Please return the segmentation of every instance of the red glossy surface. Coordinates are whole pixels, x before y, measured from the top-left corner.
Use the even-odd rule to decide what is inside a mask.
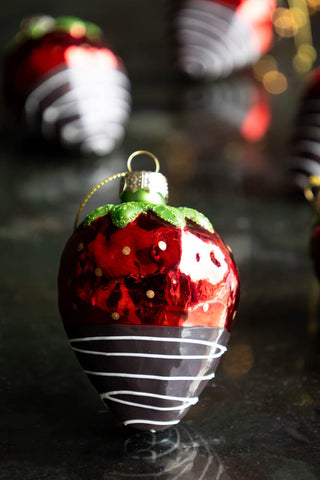
[[[59,277],[59,308],[65,324],[113,324],[226,327],[230,330],[239,295],[239,279],[235,264],[228,248],[216,233],[212,234],[195,225],[177,228],[165,222],[152,213],[140,215],[137,219],[122,229],[115,228],[108,215],[98,219],[85,229],[80,229],[73,234],[66,246],[62,256]]]
[[[272,15],[276,7],[276,0],[248,0],[242,2],[237,9],[237,13],[240,19],[250,27],[251,27],[251,34],[253,45],[259,48],[262,55],[270,49],[273,38],[273,32]]]
[[[253,142],[261,140],[266,133],[270,125],[271,120],[272,116],[270,106],[264,90],[259,88],[252,89],[251,97],[252,97],[251,107],[248,111],[240,127],[240,131],[243,137],[249,142]]]
[[[40,83],[51,71],[55,71],[70,66],[74,66],[75,61],[79,66],[79,61],[97,62],[101,63],[102,56],[108,55],[107,61],[111,62],[109,52],[112,56],[112,62],[117,61],[113,54],[106,48],[101,40],[93,41],[83,35],[76,38],[69,33],[58,31],[54,31],[43,36],[37,39],[30,39],[10,50],[5,60],[4,71],[4,84],[6,101],[10,109],[19,115],[22,109],[25,100],[28,93]],[[74,50],[78,50],[77,54]]]

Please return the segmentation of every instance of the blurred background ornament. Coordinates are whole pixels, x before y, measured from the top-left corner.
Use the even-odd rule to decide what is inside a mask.
[[[159,171],[158,161],[150,152],[138,151],[128,158],[128,172],[117,174],[99,183],[84,199],[76,216],[75,229],[62,254],[58,282],[60,312],[71,345],[79,361],[103,400],[125,425],[129,425],[141,430],[162,430],[178,423],[198,398],[208,381],[213,378],[221,357],[226,350],[239,299],[239,275],[230,249],[221,239],[205,216],[193,209],[167,206],[168,187],[166,179]],[[122,177],[121,204],[101,206],[87,216],[81,225],[77,226],[79,215],[87,201],[99,187],[111,180]],[[156,171],[131,171],[131,159],[142,153],[152,156],[156,164]]]
[[[295,182],[301,189],[305,190],[308,199],[313,200],[310,189],[314,180],[310,183],[310,178],[320,177],[320,68],[317,68],[310,76],[306,87],[301,99],[299,109],[295,121],[292,148],[293,161],[292,166]]]
[[[317,278],[320,280],[320,68],[318,67],[310,76],[304,93],[300,102],[300,107],[297,114],[292,142],[292,162],[291,171],[293,175],[295,184],[303,191],[306,198],[312,205],[313,213],[313,228],[311,240],[311,253]]]
[[[183,87],[177,96],[181,113],[183,128],[192,137],[199,142],[201,138],[206,137],[209,130],[214,131],[215,135],[210,136],[212,151],[217,150],[217,145],[239,138],[252,143],[259,141],[265,136],[271,121],[271,108],[269,102],[269,96],[259,83],[250,75],[243,74],[233,76],[225,80],[204,84],[194,83]]]
[[[192,78],[218,78],[225,77],[236,71],[251,65],[270,49],[273,37],[272,15],[276,7],[276,0],[172,0],[170,4],[170,17],[174,56],[178,71]]]
[[[131,100],[129,80],[122,60],[107,47],[101,29],[94,24],[72,17],[33,16],[22,21],[21,28],[9,46],[4,61],[4,94],[7,110],[17,119],[23,122],[29,135],[57,142],[64,147],[77,150],[84,154],[92,154],[103,155],[111,152],[122,139],[125,132],[125,124],[130,114]]]

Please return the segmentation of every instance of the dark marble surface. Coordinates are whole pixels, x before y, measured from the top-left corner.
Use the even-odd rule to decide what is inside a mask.
[[[294,191],[287,172],[290,161],[287,151],[294,114],[304,79],[295,75],[290,66],[294,48],[292,40],[277,41],[273,52],[289,79],[289,88],[284,94],[269,98],[273,116],[270,129],[260,142],[248,143],[241,138],[236,112],[241,114],[251,83],[246,75],[203,87],[179,82],[171,75],[165,39],[164,18],[165,2],[131,1],[88,2],[60,1],[48,2],[13,0],[2,5],[0,16],[0,33],[3,46],[15,31],[22,15],[39,11],[55,14],[74,14],[99,22],[126,62],[132,80],[133,110],[123,145],[106,158],[77,158],[41,145],[29,145],[17,134],[2,133],[0,153],[0,248],[1,254],[0,323],[0,480],[150,479],[314,480],[320,477],[320,419],[319,288],[314,278],[308,251],[312,211],[301,194]],[[193,207],[208,215],[216,229],[231,246],[240,270],[242,289],[241,303],[229,346],[216,376],[180,425],[156,436],[122,428],[104,407],[79,366],[69,346],[58,314],[56,280],[61,252],[71,232],[75,214],[84,194],[101,179],[124,169],[130,152],[140,148],[152,150],[159,158],[163,172],[169,179],[171,204]],[[90,201],[87,211],[99,205],[117,200],[117,183],[108,186]]]

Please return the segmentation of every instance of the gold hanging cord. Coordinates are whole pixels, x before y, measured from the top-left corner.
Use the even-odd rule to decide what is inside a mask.
[[[154,160],[155,164],[155,172],[158,173],[160,168],[159,162],[156,156],[150,152],[145,150],[140,150],[132,153],[129,157],[127,161],[127,166],[128,172],[122,172],[114,175],[103,180],[94,187],[92,189],[85,197],[80,206],[76,215],[74,225],[74,231],[77,229],[79,218],[82,211],[84,207],[93,194],[104,185],[109,182],[114,180],[125,176],[129,172],[132,172],[131,165],[132,161],[136,156],[144,154],[150,156]]]

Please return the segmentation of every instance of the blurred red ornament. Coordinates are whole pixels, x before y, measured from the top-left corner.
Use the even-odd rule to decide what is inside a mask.
[[[193,78],[213,78],[226,77],[236,70],[242,69],[251,65],[271,48],[273,37],[272,15],[276,7],[276,0],[172,0],[171,23],[175,60],[179,71]]]
[[[59,276],[59,308],[68,336],[81,364],[103,399],[124,423],[143,430],[162,430],[180,421],[192,404],[196,403],[208,380],[213,377],[220,357],[225,352],[239,297],[239,279],[236,267],[230,250],[213,229],[208,219],[198,212],[188,208],[174,208],[166,205],[167,187],[165,176],[155,172],[133,172],[129,169],[124,178],[120,205],[107,205],[92,212],[76,230],[69,240],[62,255]]]
[[[41,136],[48,140],[54,140],[66,147],[79,149],[83,153],[105,154],[111,151],[121,140],[124,134],[124,126],[129,116],[131,100],[129,90],[130,86],[123,63],[105,44],[101,30],[96,25],[71,17],[54,18],[46,17],[32,17],[23,22],[21,31],[17,34],[6,55],[4,73],[4,89],[7,108],[19,120],[24,120],[28,133]]]
[[[217,150],[225,143],[230,143],[230,140],[237,139],[240,135],[246,141],[252,143],[260,141],[265,135],[270,125],[272,115],[267,92],[263,88],[252,76],[243,74],[233,76],[220,82],[198,83],[191,83],[178,91],[176,97],[181,110],[179,121],[187,131],[189,136],[198,146],[202,140],[206,148]],[[209,130],[215,131],[215,135],[208,138],[206,134]]]

